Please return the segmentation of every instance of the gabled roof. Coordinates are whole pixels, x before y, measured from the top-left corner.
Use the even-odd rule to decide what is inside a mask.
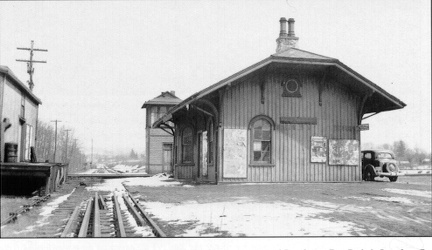
[[[31,90],[15,76],[13,72],[6,66],[0,65],[0,73],[4,73],[11,81],[10,82],[16,86],[19,89],[28,97],[31,99],[38,105],[42,104],[41,100],[33,94]]]
[[[155,122],[152,126],[156,127],[170,119],[174,113],[196,100],[201,98],[227,85],[240,78],[274,63],[277,64],[283,64],[310,65],[323,66],[331,68],[334,75],[343,79],[349,79],[350,87],[368,89],[369,92],[373,94],[373,98],[377,105],[373,103],[365,108],[364,113],[388,111],[402,108],[407,105],[403,102],[387,92],[380,87],[359,74],[338,60],[333,58],[320,55],[295,48],[290,48],[290,49],[276,53],[267,58],[244,69],[208,87],[192,95],[171,109],[162,117]]]
[[[173,92],[165,91],[167,92],[162,92],[161,95],[158,96],[146,102],[142,105],[142,108],[146,108],[151,105],[171,105],[173,106],[181,102],[181,99],[177,98]]]

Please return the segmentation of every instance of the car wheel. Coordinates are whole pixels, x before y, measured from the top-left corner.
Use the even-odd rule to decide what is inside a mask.
[[[369,168],[371,167],[367,168],[364,175],[365,175],[364,180],[367,181],[374,181],[375,175],[375,174],[371,168]]]
[[[389,177],[390,182],[396,182],[398,178],[397,176],[392,176],[394,177]]]

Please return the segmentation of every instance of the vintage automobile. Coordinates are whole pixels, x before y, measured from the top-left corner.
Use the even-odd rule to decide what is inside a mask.
[[[375,177],[388,177],[391,182],[397,181],[399,175],[401,175],[399,172],[398,162],[394,159],[394,153],[388,150],[365,150],[361,152],[362,160],[362,179],[366,181],[373,181]]]

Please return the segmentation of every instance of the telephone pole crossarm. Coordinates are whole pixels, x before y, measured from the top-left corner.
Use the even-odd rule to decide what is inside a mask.
[[[34,42],[35,41],[31,40],[31,46],[32,47],[28,48],[17,47],[18,50],[26,50],[30,51],[30,59],[28,60],[16,59],[16,61],[22,62],[26,62],[27,64],[27,73],[29,74],[30,78],[28,82],[30,90],[32,91],[34,85],[33,80],[33,76],[34,72],[33,63],[46,63],[46,61],[39,61],[33,60],[33,55],[34,51],[48,52],[48,50],[46,49],[41,49],[33,48]]]

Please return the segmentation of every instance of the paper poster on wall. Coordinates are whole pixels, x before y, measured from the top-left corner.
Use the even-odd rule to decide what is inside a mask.
[[[317,137],[313,136],[312,138],[311,136],[311,162],[314,163],[325,163],[327,160],[327,141],[326,137]]]
[[[239,129],[224,129],[224,145],[223,178],[247,178],[247,148],[246,144],[247,138],[247,130]]]
[[[359,165],[359,140],[329,140],[329,165]]]

